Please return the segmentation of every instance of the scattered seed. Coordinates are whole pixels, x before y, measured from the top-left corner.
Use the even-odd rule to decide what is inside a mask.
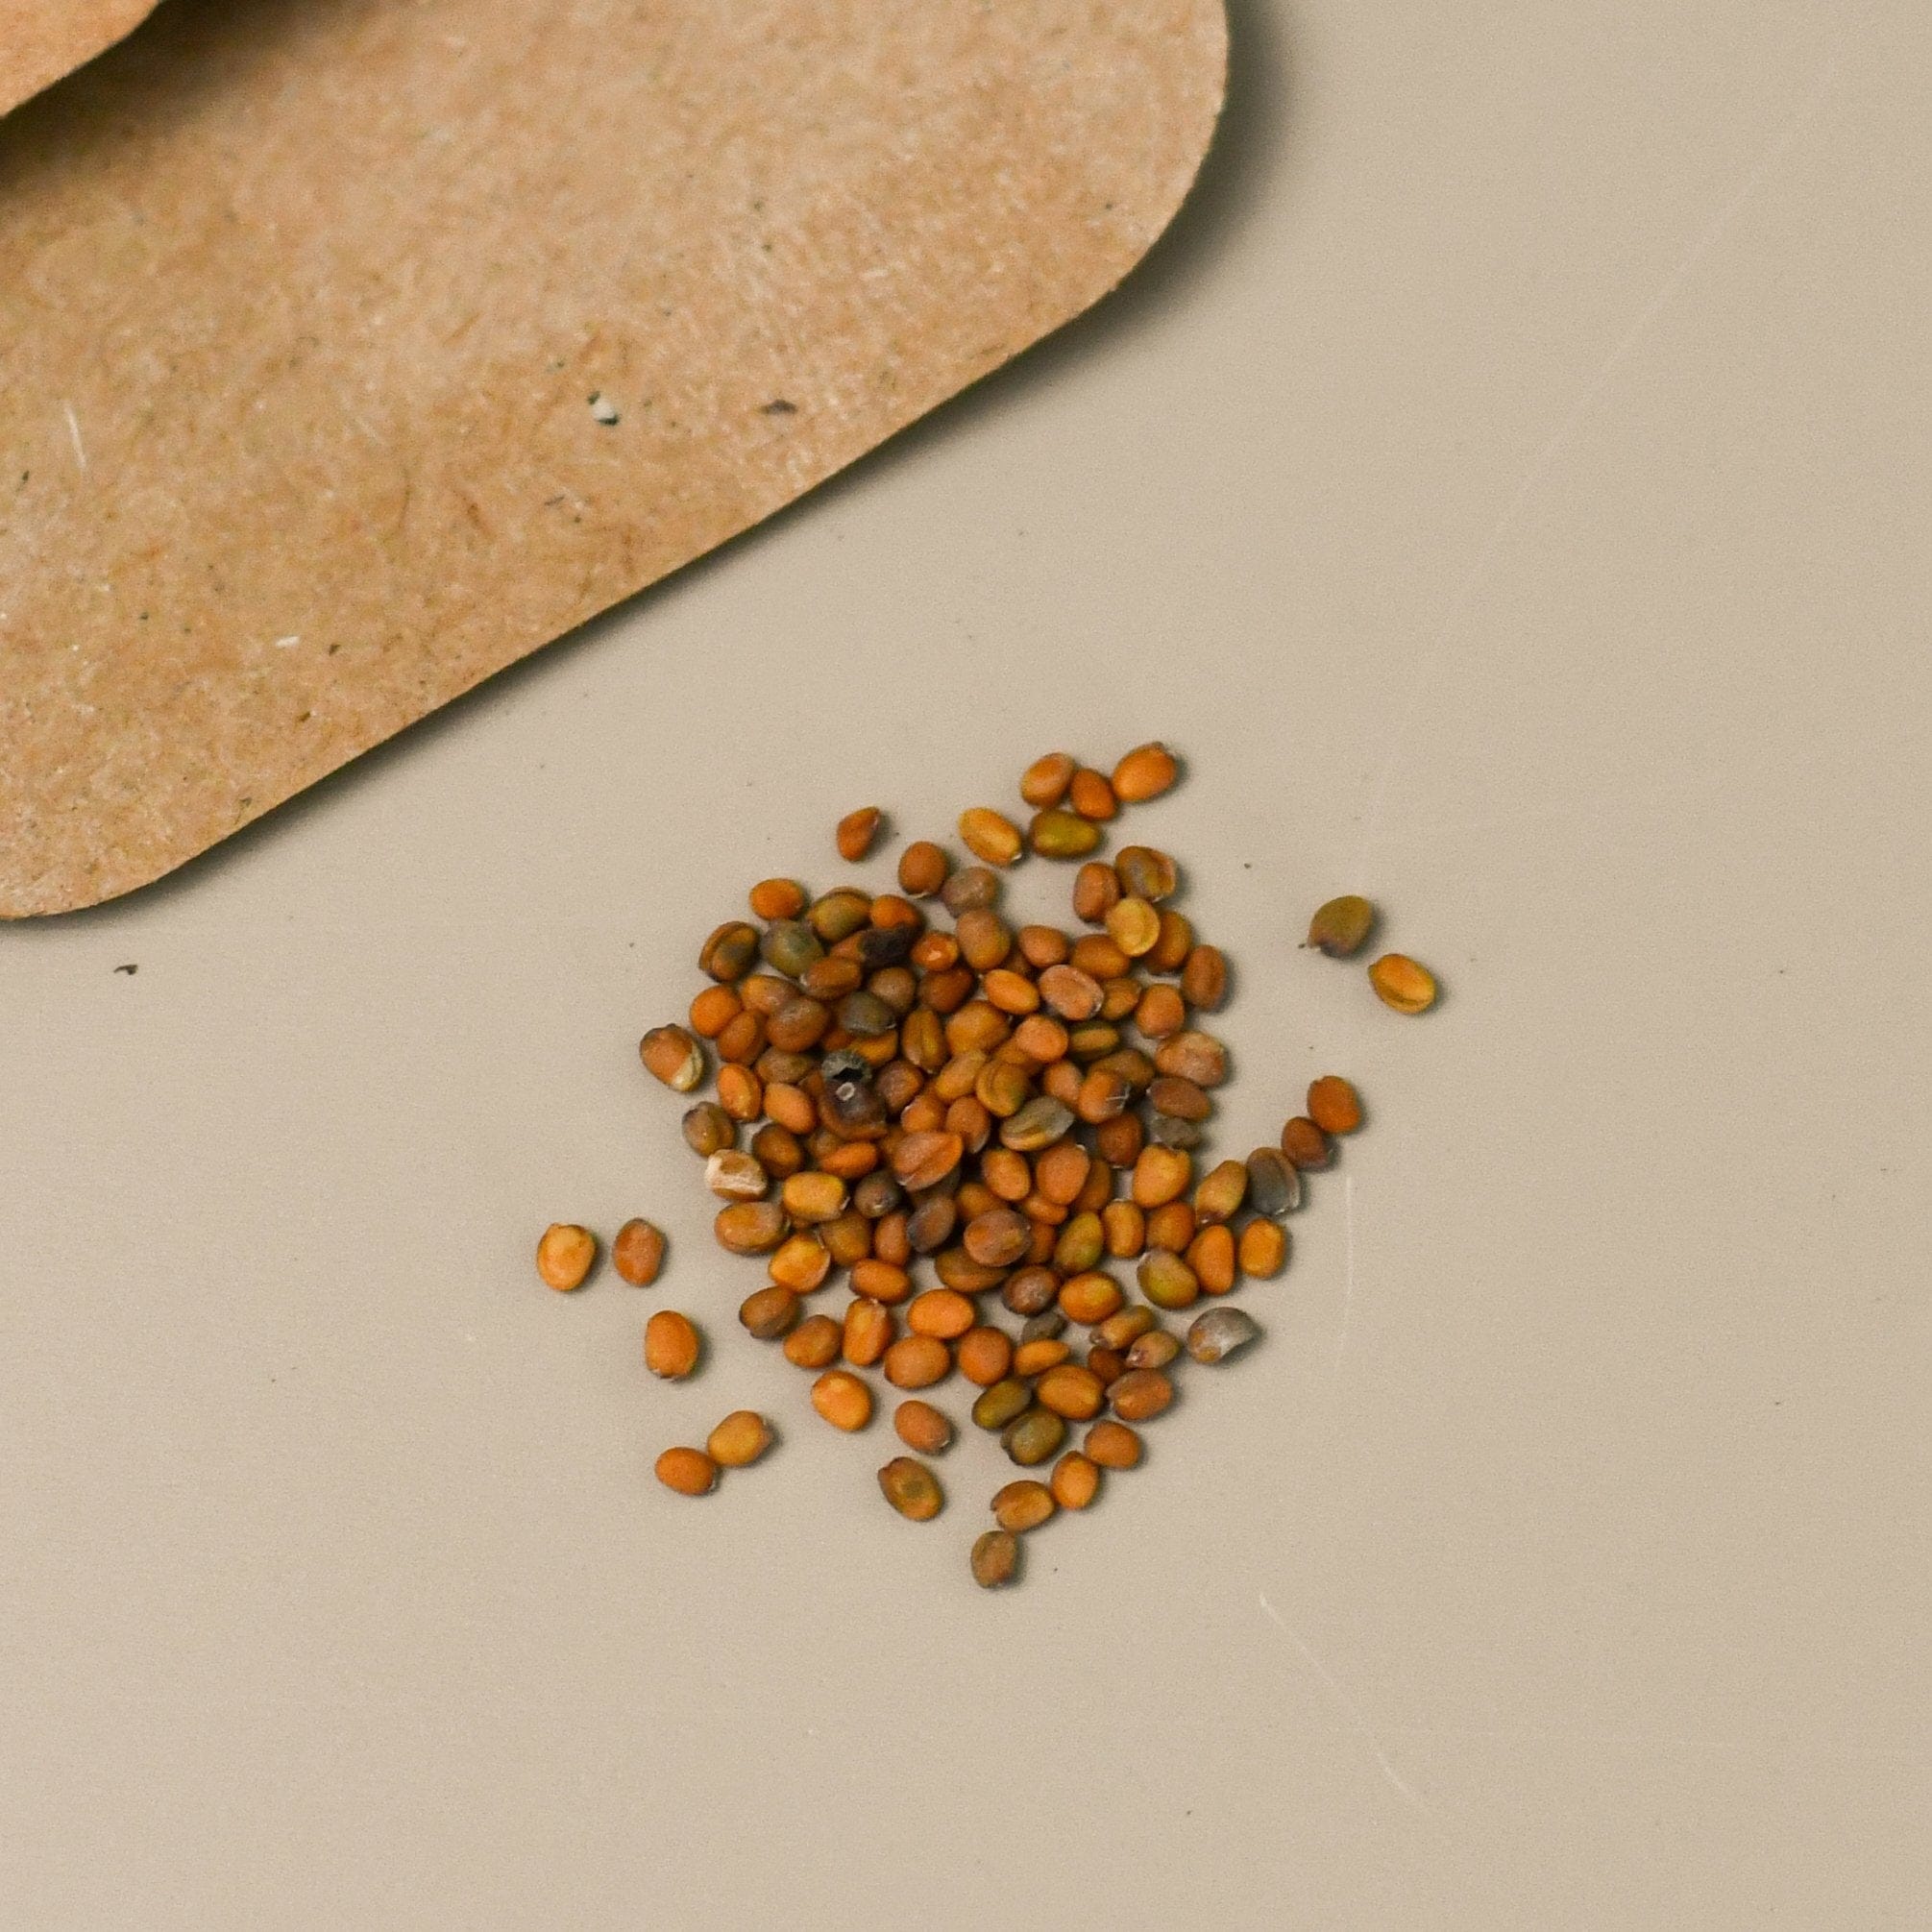
[[[675,1091],[686,1092],[696,1088],[703,1076],[705,1064],[702,1050],[696,1039],[682,1027],[672,1025],[654,1028],[644,1036],[640,1043],[640,1056],[646,1068],[656,1078]]]
[[[1141,803],[1162,795],[1174,785],[1178,776],[1177,761],[1162,744],[1154,742],[1132,749],[1117,764],[1113,774],[1112,790],[1122,803]]]
[[[1022,841],[1019,829],[1002,815],[989,808],[972,808],[962,814],[958,823],[960,836],[970,851],[989,866],[1009,867],[1020,857]]]
[[[872,1397],[867,1382],[844,1370],[828,1370],[814,1382],[811,1394],[813,1406],[821,1417],[837,1429],[849,1432],[863,1430],[871,1419]]]
[[[611,1256],[613,1265],[622,1280],[634,1286],[648,1286],[654,1283],[661,1270],[667,1245],[664,1234],[649,1222],[641,1218],[633,1218],[623,1224],[612,1243]]]
[[[1355,955],[1366,940],[1375,920],[1375,909],[1366,898],[1351,894],[1331,899],[1318,908],[1311,919],[1306,944],[1333,959]]]
[[[991,1501],[992,1513],[1000,1528],[1015,1533],[1023,1533],[1039,1527],[1055,1514],[1058,1506],[1054,1494],[1046,1484],[1032,1479],[1019,1479],[1008,1483],[996,1492]]]
[[[700,1353],[699,1333],[688,1317],[676,1310],[661,1309],[653,1313],[646,1325],[644,1346],[646,1366],[653,1375],[669,1380],[680,1380],[689,1376],[697,1365]]]
[[[888,1462],[878,1473],[880,1487],[891,1506],[910,1520],[919,1522],[931,1520],[939,1514],[943,1505],[943,1494],[936,1475],[926,1465],[910,1456],[899,1456]]]
[[[882,817],[881,810],[873,805],[854,810],[840,820],[836,830],[836,846],[841,858],[851,864],[863,861],[870,851],[880,827]]]
[[[990,1589],[1003,1586],[1013,1581],[1019,1568],[1019,1542],[1012,1532],[1002,1529],[985,1531],[976,1539],[970,1552],[970,1568],[974,1580],[983,1588]]]
[[[1188,1330],[1186,1343],[1188,1354],[1197,1361],[1211,1364],[1220,1362],[1257,1340],[1261,1333],[1254,1320],[1241,1308],[1218,1306],[1205,1312],[1194,1321]]]
[[[1369,968],[1370,983],[1382,1002],[1397,1012],[1408,1015],[1420,1014],[1434,1004],[1438,994],[1437,981],[1428,968],[1405,955],[1390,953],[1379,958]]]
[[[557,1291],[571,1291],[580,1286],[589,1274],[597,1255],[597,1239],[587,1229],[575,1224],[550,1224],[540,1238],[536,1251],[536,1269],[545,1284]]]
[[[1298,1170],[1321,1169],[1330,1164],[1333,1154],[1327,1137],[1315,1123],[1305,1116],[1293,1116],[1284,1123],[1281,1137],[1281,1150]]]
[[[893,1430],[908,1447],[923,1455],[942,1454],[951,1444],[954,1432],[951,1423],[942,1411],[922,1400],[912,1398],[898,1404],[893,1414]]]
[[[719,1465],[712,1456],[697,1449],[686,1447],[673,1447],[664,1451],[655,1461],[655,1474],[661,1482],[677,1493],[693,1497],[707,1494],[716,1486],[720,1472]]]
[[[722,1468],[746,1467],[756,1461],[771,1444],[774,1436],[766,1418],[755,1410],[740,1409],[730,1413],[714,1428],[707,1439],[706,1450],[711,1459]]]
[[[1361,1124],[1362,1111],[1358,1095],[1352,1084],[1340,1076],[1327,1075],[1317,1079],[1308,1087],[1307,1102],[1308,1114],[1324,1133],[1334,1136],[1355,1132]]]
[[[1125,1470],[1137,1466],[1143,1455],[1143,1444],[1137,1432],[1121,1422],[1109,1418],[1095,1422],[1087,1433],[1084,1446],[1086,1454],[1096,1464],[1104,1468]]]

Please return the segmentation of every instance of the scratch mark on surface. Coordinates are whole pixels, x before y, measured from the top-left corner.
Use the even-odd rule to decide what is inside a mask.
[[[1615,344],[1527,469],[1456,589],[1431,643],[1375,782],[1365,815],[1356,871],[1362,872],[1376,841],[1390,784],[1402,761],[1411,732],[1443,669],[1455,632],[1485,581],[1504,542],[1615,375],[1773,173],[1820,110],[1837,76],[1844,43],[1842,35],[1808,91],[1777,130],[1745,178],[1696,234]]]
[[[63,399],[62,404],[79,470],[85,476],[88,471],[88,460],[76,411],[71,402]]]
[[[1366,1717],[1298,1632],[1284,1620],[1263,1592],[1258,1592],[1258,1600],[1263,1612],[1294,1645],[1333,1702],[1368,1746],[1385,1781],[1405,1801],[1440,1828],[1440,1820],[1421,1797],[1402,1777],[1388,1758]]]
[[[1345,1241],[1344,1267],[1344,1294],[1333,1360],[1333,1375],[1339,1377],[1349,1337],[1352,1308],[1356,1285],[1356,1230],[1354,1201],[1354,1176],[1344,1175],[1343,1193]]]

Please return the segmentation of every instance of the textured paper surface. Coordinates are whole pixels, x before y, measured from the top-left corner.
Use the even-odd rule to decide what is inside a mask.
[[[1126,274],[1174,213],[1208,145],[1222,94],[1226,29],[1219,0],[1037,0],[885,8],[845,0],[636,6],[628,0],[293,0],[275,8],[179,0],[120,48],[0,125],[0,912],[13,917],[86,905],[149,881],[507,664],[758,521],[1091,304]]]
[[[157,0],[0,0],[0,113],[35,95],[126,35],[151,12]]]

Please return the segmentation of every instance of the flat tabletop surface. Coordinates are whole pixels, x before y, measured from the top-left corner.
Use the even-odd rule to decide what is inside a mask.
[[[1925,1235],[1932,1198],[1927,598],[1927,12],[1906,2],[1582,0],[1559,9],[1300,3],[1235,7],[1232,110],[1194,204],[1118,299],[798,508],[456,707],[156,889],[92,914],[0,930],[11,1104],[0,1126],[1,1923],[25,1927],[1541,1927],[1919,1926],[1930,1887]],[[718,1251],[674,1100],[640,1073],[636,1037],[689,1001],[698,941],[766,873],[833,881],[832,822],[863,802],[937,838],[1049,747],[1104,760],[1157,735],[1186,754],[1186,783],[1132,823],[1185,863],[1188,914],[1237,964],[1219,1147],[1268,1139],[1315,1072],[1350,1073],[1371,1117],[1295,1218],[1290,1269],[1242,1292],[1267,1334],[1151,1428],[1147,1465],[1037,1534],[1020,1588],[980,1593],[963,1561],[1005,1462],[980,1439],[946,1457],[947,1512],[915,1527],[879,1501],[890,1431],[839,1438],[808,1411],[802,1376],[732,1318],[759,1271]],[[1318,899],[1354,888],[1444,980],[1441,1007],[1410,1021],[1294,942]],[[672,1235],[660,1284],[547,1292],[529,1261],[543,1225],[644,1214]],[[652,1482],[651,1457],[742,1405],[772,1414],[780,1449],[697,1504]],[[716,1344],[690,1382],[651,1382],[638,1335],[657,1306],[689,1308]],[[1058,914],[1067,876],[1035,861],[1013,879],[1015,905]]]

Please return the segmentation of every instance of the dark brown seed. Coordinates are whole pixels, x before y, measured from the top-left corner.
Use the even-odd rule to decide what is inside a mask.
[[[1000,881],[997,874],[986,866],[971,866],[953,872],[945,882],[941,896],[946,909],[956,919],[967,911],[991,907],[996,904],[1000,891]]]
[[[691,1149],[705,1158],[736,1144],[737,1125],[720,1105],[711,1101],[698,1103],[686,1112],[682,1120],[682,1132]]]
[[[1281,1150],[1299,1171],[1328,1167],[1333,1157],[1333,1150],[1327,1137],[1315,1123],[1305,1116],[1293,1116],[1284,1123],[1281,1137]]]
[[[1284,1153],[1275,1148],[1262,1147],[1255,1150],[1247,1157],[1248,1186],[1248,1203],[1258,1213],[1278,1219],[1300,1205],[1302,1189],[1298,1169]]]
[[[797,1323],[801,1310],[800,1299],[793,1290],[782,1286],[771,1285],[755,1292],[742,1304],[739,1313],[741,1322],[753,1336],[762,1340],[775,1339],[784,1335]]]

